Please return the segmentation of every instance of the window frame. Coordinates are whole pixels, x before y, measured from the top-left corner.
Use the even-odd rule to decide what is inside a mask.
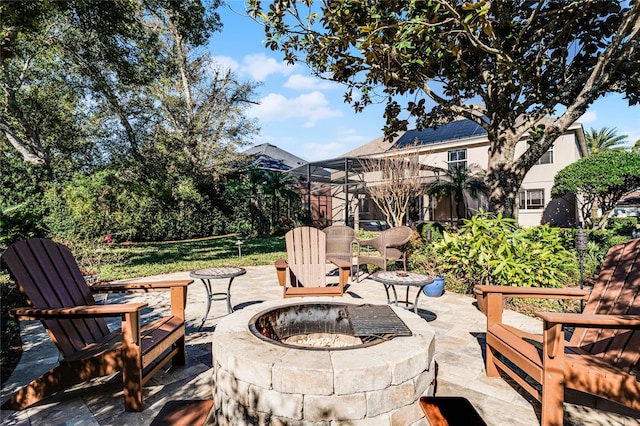
[[[536,161],[535,165],[545,165],[554,164],[554,156],[555,158],[554,151],[554,147],[553,145]],[[543,158],[544,159],[548,157],[548,161],[543,162]]]
[[[519,210],[526,210],[535,211],[544,209],[546,204],[545,201],[545,192],[544,188],[535,188],[531,189],[521,189],[518,192],[519,206]],[[531,201],[532,199],[529,194],[535,193],[540,193],[541,204],[532,204]],[[524,203],[522,202],[524,198]]]
[[[462,168],[466,169],[467,167],[468,156],[467,155],[467,148],[459,148],[457,149],[452,149],[447,151],[447,160],[448,170],[452,170],[455,168]],[[458,158],[458,154],[465,154],[463,159]],[[452,156],[456,155],[456,158],[452,160]]]

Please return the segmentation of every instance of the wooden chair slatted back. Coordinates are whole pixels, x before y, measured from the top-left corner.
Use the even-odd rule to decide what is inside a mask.
[[[596,283],[583,311],[586,314],[601,314],[640,315],[640,239],[633,239],[626,243],[613,246],[608,252]],[[580,328],[576,328],[569,344],[579,347],[627,372],[637,367],[640,360],[640,330]]]
[[[92,294],[71,252],[67,247],[47,239],[31,238],[14,244],[2,254],[2,261],[21,291],[27,298],[30,305],[37,308],[57,308],[96,304]],[[42,321],[50,336],[63,355],[67,356],[78,351],[109,333],[106,323],[103,318],[85,318],[83,319],[72,319],[46,320]]]
[[[291,285],[295,287],[301,286],[306,287],[321,287],[326,286],[326,236],[321,230],[311,227],[299,227],[291,230],[285,235],[286,244],[291,281]]]

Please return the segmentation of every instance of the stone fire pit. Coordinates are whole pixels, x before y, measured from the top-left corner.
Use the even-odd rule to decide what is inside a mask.
[[[256,332],[255,325],[249,326],[257,318],[271,317],[274,311],[285,311],[285,320],[290,311],[298,312],[298,306],[305,304],[365,305],[367,301],[323,297],[272,301],[250,306],[225,317],[216,327],[212,337],[213,370],[212,385],[215,412],[214,421],[221,425],[256,424],[266,425],[277,424],[313,425],[332,420],[357,424],[398,424],[409,425],[422,418],[423,414],[417,402],[421,395],[433,395],[436,369],[433,356],[435,347],[434,332],[423,318],[397,307],[391,308],[410,331],[411,335],[395,337],[388,340],[365,339],[364,344],[360,345],[349,341],[334,348],[310,349],[295,346],[298,342],[282,344]],[[327,336],[319,336],[322,342]]]

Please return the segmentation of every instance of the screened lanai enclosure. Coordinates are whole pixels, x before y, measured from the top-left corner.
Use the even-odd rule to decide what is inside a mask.
[[[343,157],[309,163],[289,171],[308,187],[305,193],[308,199],[302,205],[318,207],[317,199],[330,196],[331,200],[320,204],[320,208],[328,207],[322,213],[322,217],[326,217],[326,221],[315,225],[346,225],[354,228],[375,231],[383,230],[389,226],[387,218],[371,197],[372,187],[388,184],[393,178],[385,175],[383,162],[385,157]],[[455,209],[448,200],[440,200],[440,203],[426,195],[425,191],[428,184],[440,178],[440,169],[420,163],[418,176],[404,176],[417,182],[417,187],[412,196],[402,224],[413,226],[426,221],[437,221],[445,225],[457,220]],[[323,188],[321,193],[314,192],[314,188]]]

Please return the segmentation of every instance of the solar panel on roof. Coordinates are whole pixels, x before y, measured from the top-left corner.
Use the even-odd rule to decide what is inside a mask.
[[[415,129],[405,132],[398,140],[394,146],[398,148],[406,148],[412,146],[417,141],[419,145],[424,145],[451,140],[467,138],[486,134],[485,130],[473,121],[467,119],[455,121],[435,128],[430,128],[420,131]]]

